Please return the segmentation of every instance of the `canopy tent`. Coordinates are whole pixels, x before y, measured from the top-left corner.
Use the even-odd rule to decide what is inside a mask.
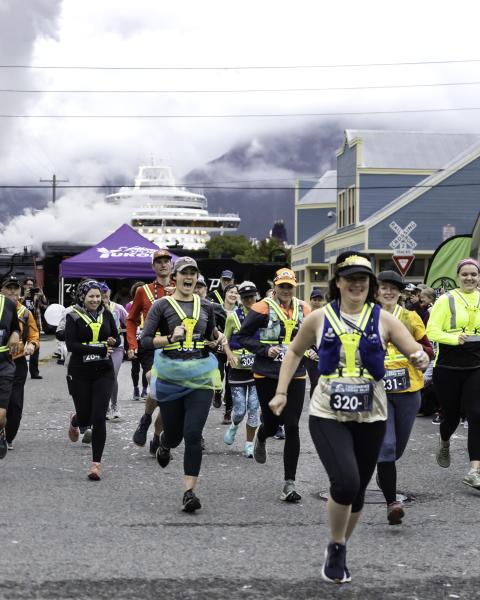
[[[61,301],[63,305],[63,279],[78,279],[84,277],[90,277],[100,279],[117,279],[124,278],[153,279],[152,260],[152,253],[160,248],[145,238],[128,225],[124,224],[112,234],[94,246],[77,255],[62,261],[60,268],[60,277]],[[172,254],[174,261],[176,256]]]

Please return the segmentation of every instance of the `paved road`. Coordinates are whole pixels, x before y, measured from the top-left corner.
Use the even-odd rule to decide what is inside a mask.
[[[221,411],[212,409],[205,434],[207,445],[199,491],[204,507],[196,516],[181,512],[182,450],[173,451],[174,460],[162,471],[144,449],[135,448],[130,438],[144,404],[130,401],[129,365],[124,365],[120,373],[122,422],[109,423],[102,482],[89,482],[86,477],[90,459],[90,447],[70,443],[65,432],[71,404],[66,392],[63,368],[50,361],[41,366],[43,381],[27,381],[25,417],[13,451],[0,464],[0,598],[83,598],[280,599],[334,598],[349,599],[415,599],[480,598],[479,493],[460,484],[466,464],[466,431],[460,428],[453,444],[453,465],[449,470],[436,467],[433,455],[437,428],[426,419],[417,419],[413,437],[400,466],[399,489],[418,498],[407,509],[403,526],[388,527],[383,504],[368,504],[361,524],[347,550],[353,583],[338,587],[321,582],[320,571],[327,535],[325,504],[318,493],[327,489],[327,480],[309,438],[305,411],[301,425],[302,445],[297,485],[304,498],[300,505],[287,505],[278,500],[282,475],[281,456],[283,442],[272,440],[268,442],[269,460],[265,467],[241,456],[244,436],[230,449],[222,441]],[[375,501],[378,497],[374,483],[368,499]],[[44,354],[52,350],[52,344],[45,344]]]

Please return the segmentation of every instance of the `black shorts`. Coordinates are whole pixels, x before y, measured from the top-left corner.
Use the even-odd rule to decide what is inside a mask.
[[[15,366],[13,362],[8,360],[2,360],[0,363],[0,409],[7,409],[12,389],[13,382],[15,374]]]

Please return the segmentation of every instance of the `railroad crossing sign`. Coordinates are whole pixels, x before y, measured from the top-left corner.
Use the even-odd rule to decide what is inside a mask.
[[[414,259],[414,255],[392,255],[392,259],[397,269],[403,277],[405,276],[412,264]]]
[[[412,221],[403,229],[394,221],[392,221],[389,226],[397,235],[396,236],[389,245],[396,254],[401,255],[411,255],[417,244],[409,234],[416,228],[417,224]]]

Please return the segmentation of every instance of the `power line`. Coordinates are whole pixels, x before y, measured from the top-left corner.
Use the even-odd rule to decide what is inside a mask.
[[[480,63],[480,59],[460,59],[458,60],[408,61],[385,63],[364,63],[342,64],[302,65],[258,65],[216,66],[103,66],[81,65],[11,65],[13,64],[0,65],[0,68],[7,69],[30,69],[73,70],[108,70],[167,71],[192,71],[221,70],[225,71],[246,70],[274,70],[313,69],[346,68],[381,67],[426,65]]]
[[[62,114],[46,115],[36,115],[0,114],[0,118],[22,118],[31,119],[35,118],[46,119],[206,119],[229,118],[290,118],[355,116],[406,114],[436,113],[449,112],[475,111],[480,110],[480,107],[457,107],[455,108],[413,109],[395,110],[371,111],[328,112],[324,113],[288,113],[266,114],[214,114],[210,115],[200,114],[170,114],[172,115],[158,114],[131,115],[121,114],[116,115],[108,114],[83,114],[79,115],[75,114],[69,115]]]
[[[148,89],[132,89],[128,90],[124,89],[80,89],[60,90],[16,89],[0,89],[0,93],[37,94],[35,93],[48,94],[54,93],[59,94],[169,94],[195,94],[199,93],[203,94],[230,93],[285,93],[308,92],[341,91],[392,89],[422,88],[456,86],[471,86],[480,85],[480,81],[470,81],[468,82],[441,82],[421,84],[375,85],[371,86],[324,87],[320,88],[292,88],[244,89],[174,89],[168,90]]]

